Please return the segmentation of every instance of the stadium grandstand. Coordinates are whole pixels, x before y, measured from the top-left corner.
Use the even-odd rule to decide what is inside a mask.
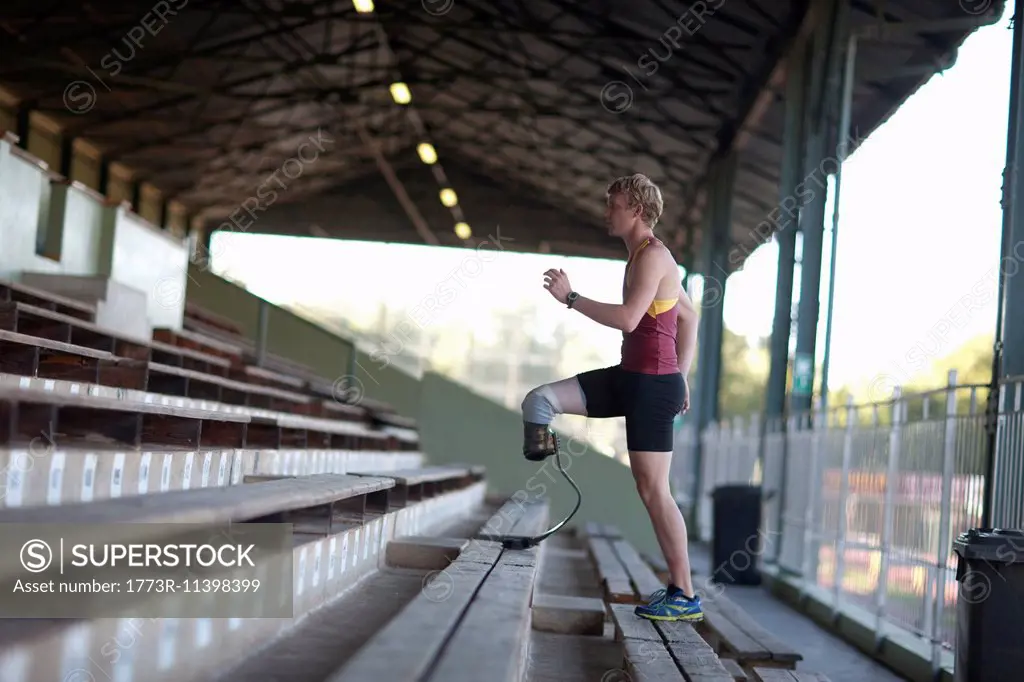
[[[898,392],[873,406],[874,422],[821,402],[814,365],[827,194],[813,191],[792,210],[808,176],[828,177],[932,77],[954,67],[964,40],[1022,10],[994,0],[601,0],[181,0],[6,1],[0,9],[0,575],[0,681],[5,682],[437,682],[534,682],[954,680],[958,575],[950,543],[970,527],[1024,525],[1020,477],[1024,315],[1001,314],[993,382],[974,388],[951,384],[932,397],[930,429],[897,457],[907,413],[929,420],[929,403],[908,405]],[[259,234],[458,250],[484,261],[497,251],[624,261],[621,242],[605,228],[605,190],[612,179],[636,171],[654,178],[668,200],[658,228],[701,312],[691,420],[677,434],[671,491],[687,520],[704,620],[696,623],[639,620],[633,610],[669,582],[669,570],[617,435],[597,446],[582,431],[564,434],[565,456],[537,464],[521,458],[523,393],[547,368],[513,317],[500,329],[517,355],[481,361],[503,378],[473,384],[436,370],[404,336],[358,337],[337,313],[333,322],[269,301],[218,269],[224,237]],[[728,423],[720,415],[724,283],[769,239],[780,244],[780,267],[765,414]],[[766,488],[755,536],[774,540],[731,555],[725,572],[757,566],[760,588],[727,584],[714,560],[714,490],[751,482]],[[501,536],[536,536],[571,512],[575,496],[558,471],[564,461],[584,499],[564,529],[525,550],[502,543]],[[1009,153],[1020,147],[1021,25],[1015,24]],[[1024,241],[1024,198],[1006,202],[1006,233]],[[1024,304],[1024,275],[999,279],[1007,311]],[[912,618],[885,581],[918,589]],[[444,294],[443,284],[417,285],[428,316]],[[414,276],[384,262],[374,270],[380,280]],[[798,233],[802,298],[792,297]],[[1006,197],[1024,195],[1024,177],[1009,178]],[[851,590],[843,577],[874,581],[866,591]],[[918,547],[902,535],[924,525]]]

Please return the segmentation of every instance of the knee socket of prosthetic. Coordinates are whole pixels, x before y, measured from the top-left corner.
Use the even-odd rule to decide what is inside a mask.
[[[523,454],[529,461],[541,461],[547,457],[556,454],[558,448],[557,437],[549,426],[556,415],[560,413],[560,406],[554,392],[549,386],[545,385],[531,390],[526,396],[522,404],[524,425],[524,439]]]

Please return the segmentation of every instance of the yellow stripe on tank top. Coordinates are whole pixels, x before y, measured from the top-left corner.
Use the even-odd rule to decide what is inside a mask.
[[[655,299],[652,303],[647,312],[647,314],[653,317],[656,317],[661,314],[672,310],[679,301],[676,299]]]

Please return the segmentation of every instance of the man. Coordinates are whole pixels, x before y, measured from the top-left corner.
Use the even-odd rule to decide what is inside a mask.
[[[678,267],[669,249],[654,237],[653,229],[664,210],[660,189],[645,175],[637,174],[616,179],[608,186],[606,216],[609,233],[624,240],[628,253],[623,284],[623,304],[596,302],[574,291],[564,270],[549,270],[545,274],[545,287],[558,302],[598,323],[623,332],[622,357],[618,365],[584,373],[530,390],[522,404],[524,424],[524,457],[533,462],[557,454],[558,443],[550,424],[558,413],[600,418],[625,417],[630,468],[672,576],[668,587],[650,596],[649,603],[636,607],[636,614],[649,619],[698,621],[704,619],[700,599],[694,594],[687,549],[687,534],[684,519],[670,492],[669,471],[673,451],[673,418],[689,410],[689,391],[686,378],[694,356],[698,315],[681,285]]]

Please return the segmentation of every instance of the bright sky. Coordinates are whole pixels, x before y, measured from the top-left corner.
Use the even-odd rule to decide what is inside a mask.
[[[1000,190],[1005,157],[1011,42],[1008,20],[979,30],[965,43],[953,68],[931,79],[849,158],[843,169],[830,384],[837,386],[883,372],[902,378],[923,367],[906,360],[916,346],[925,357],[942,356],[970,337],[994,330],[996,274],[1001,230]],[[621,301],[622,262],[488,251],[481,256],[462,249],[256,235],[219,235],[212,247],[216,269],[242,281],[255,293],[277,303],[301,302],[362,308],[360,315],[376,316],[379,302],[413,306],[446,291],[449,301],[429,317],[429,325],[472,319],[482,307],[535,306],[552,324],[563,319],[587,332],[615,361],[621,335],[565,310],[542,287],[542,273],[551,266],[565,269],[575,289],[596,300]],[[772,242],[752,253],[745,270],[729,278],[724,314],[727,327],[742,335],[769,335],[774,309],[777,250]],[[818,350],[822,352],[826,312],[829,235],[826,231]],[[473,225],[475,235],[499,234],[497,226]],[[501,225],[500,237],[516,239],[516,225]],[[963,297],[974,294],[974,302],[965,307]],[[831,226],[831,197],[826,225]]]

